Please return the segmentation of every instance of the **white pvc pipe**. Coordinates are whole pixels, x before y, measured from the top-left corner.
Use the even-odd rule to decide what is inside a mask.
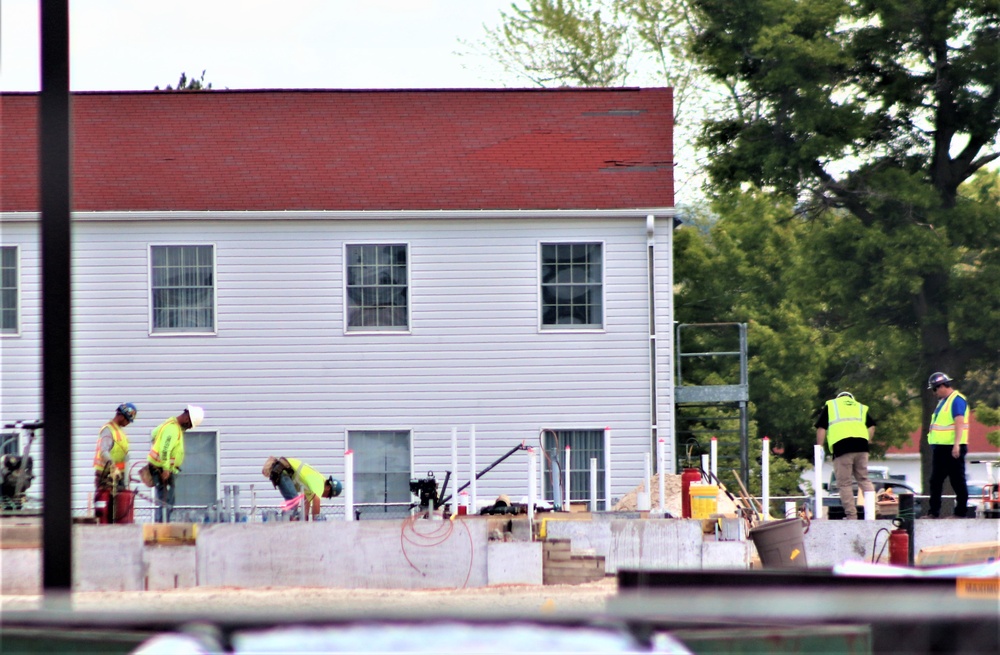
[[[597,472],[598,474],[597,458],[590,458],[590,512],[597,512],[598,508],[597,489]]]
[[[469,513],[474,514],[478,512],[477,494],[476,465],[476,428],[474,424],[470,428],[470,504]]]
[[[864,491],[864,502],[865,520],[870,521],[876,521],[876,493],[873,491]]]
[[[717,437],[712,437],[710,441],[710,468],[713,478],[712,483],[719,479],[717,470],[718,460],[718,441]]]
[[[651,456],[649,452],[645,452],[644,455],[644,472],[645,476],[644,485],[645,491],[650,494],[650,498],[651,500],[652,484],[652,467]]]
[[[528,453],[528,506],[527,510],[529,522],[534,520],[534,508],[536,500],[536,486],[537,482],[536,461],[535,452],[534,448],[529,447],[527,451]]]
[[[658,458],[659,504],[659,512],[665,515],[666,511],[665,496],[665,449],[666,451],[665,439],[661,438],[658,441]]]
[[[704,453],[701,457],[701,465],[702,471],[708,472],[710,470],[709,455]],[[702,474],[702,482],[708,482],[706,474]]]
[[[796,505],[795,501],[785,501],[785,511],[784,518],[786,519],[795,518],[796,514]]]
[[[761,460],[762,474],[762,498],[761,502],[762,512],[762,520],[766,521],[770,519],[769,510],[770,495],[769,492],[769,462],[770,442],[768,437],[764,437],[762,441],[762,456]]]
[[[353,450],[346,450],[344,457],[344,502],[345,506],[344,513],[344,521],[354,521],[354,505],[353,482]]]
[[[458,502],[459,498],[458,493],[459,484],[458,465],[458,448],[457,427],[453,427],[451,435],[451,468],[452,472],[451,497],[452,514],[457,516],[458,510]]]
[[[605,511],[611,511],[611,463],[612,459],[611,452],[611,429],[609,426],[605,428],[604,442],[605,460],[605,494],[604,501]]]
[[[822,490],[823,476],[824,448],[822,445],[814,445],[814,513],[813,520],[825,518],[823,508],[823,488]]]
[[[570,509],[571,488],[570,484],[571,480],[571,470],[570,466],[571,460],[571,447],[567,444],[565,448],[564,473],[564,485],[563,510],[569,513]]]

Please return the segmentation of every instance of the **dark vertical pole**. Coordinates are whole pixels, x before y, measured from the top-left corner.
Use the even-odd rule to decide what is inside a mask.
[[[70,95],[69,78],[69,0],[40,0],[41,36],[41,89],[39,107],[39,128],[42,288],[42,359],[43,389],[42,406],[45,428],[43,447],[44,467],[43,562],[43,587],[46,594],[71,591],[72,582],[71,447],[71,292],[70,273],[71,251]]]

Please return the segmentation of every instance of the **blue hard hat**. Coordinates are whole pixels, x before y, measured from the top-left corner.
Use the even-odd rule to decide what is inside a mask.
[[[342,483],[338,480],[330,476],[325,482],[331,486],[331,497],[335,497],[340,495],[343,491],[343,487]]]
[[[927,389],[933,389],[944,384],[950,384],[953,380],[943,372],[935,372],[929,377]]]
[[[125,417],[129,423],[133,422],[137,414],[137,408],[132,402],[124,402],[117,408],[117,412]]]

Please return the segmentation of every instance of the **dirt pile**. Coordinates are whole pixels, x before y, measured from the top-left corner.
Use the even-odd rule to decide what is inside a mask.
[[[665,508],[673,517],[682,517],[682,476],[678,474],[665,474],[664,481]],[[638,493],[645,491],[645,484],[640,484],[629,492],[613,507],[613,511],[637,511],[638,507],[637,500]],[[717,513],[736,516],[737,512],[736,506],[724,491],[720,490],[717,497]],[[652,489],[650,506],[653,511],[659,511],[660,504],[659,483],[659,475],[654,475],[651,480]]]

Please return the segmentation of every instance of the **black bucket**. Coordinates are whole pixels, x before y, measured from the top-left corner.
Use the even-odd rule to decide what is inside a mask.
[[[756,548],[764,568],[808,568],[805,550],[804,541],[803,521],[799,518],[782,520],[766,522],[750,530],[750,536]]]

